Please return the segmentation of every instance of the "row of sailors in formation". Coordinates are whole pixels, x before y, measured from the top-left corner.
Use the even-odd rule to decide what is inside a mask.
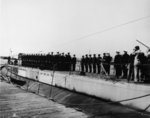
[[[149,53],[147,57],[144,53],[142,53],[139,46],[136,46],[133,51],[134,52],[129,55],[126,50],[125,52],[124,50],[124,54],[121,55],[120,52],[117,51],[115,56],[116,57],[112,58],[109,53],[103,53],[103,58],[99,53],[97,57],[96,54],[82,56],[81,61],[81,72],[100,73],[103,71],[101,70],[105,71],[105,73],[109,75],[110,73],[110,65],[112,64],[112,60],[113,62],[114,68],[116,73],[116,77],[119,78],[122,76],[122,78],[128,78],[129,80],[133,79],[135,81],[139,81],[140,76],[139,74],[143,75],[141,66],[136,66],[139,64],[137,63],[141,63],[138,65],[150,63],[150,55]],[[38,68],[37,67],[45,69],[53,70],[53,69],[57,70],[70,71],[75,71],[76,65],[76,57],[75,55],[71,56],[70,53],[66,54],[57,52],[58,53],[54,55],[53,52],[51,54],[45,55],[22,55],[22,65],[25,66],[34,67]],[[147,52],[150,53],[150,50]]]
[[[83,72],[98,73],[98,74],[102,72],[102,71],[106,73],[105,74],[109,75],[110,73],[110,65],[114,64],[115,74],[117,78],[128,78],[128,80],[140,81],[141,79],[145,77],[144,74],[144,68],[140,65],[149,64],[150,64],[150,50],[148,50],[148,54],[146,56],[142,51],[141,53],[140,48],[139,46],[135,46],[134,50],[133,48],[133,53],[130,54],[130,55],[126,52],[128,51],[124,51],[124,54],[121,55],[120,52],[116,51],[116,55],[115,55],[114,59],[112,58],[109,53],[103,53],[103,57],[102,58],[100,54],[98,54],[97,58],[96,55],[97,54],[89,55],[82,56],[81,61],[81,71]],[[113,59],[113,63],[112,64],[112,59]]]
[[[52,51],[51,53],[46,55],[40,54],[29,55],[25,54],[27,55],[22,55],[21,58],[22,62],[22,66],[33,67],[42,69],[55,70],[71,71],[75,71],[76,59],[76,55],[71,56],[70,53],[64,54],[66,53],[60,53],[58,51],[55,55]]]
[[[106,68],[104,69],[108,72],[110,69],[109,70],[110,66],[110,62],[112,61],[112,58],[109,53],[104,53],[103,55],[103,59],[99,53],[97,57],[96,54],[93,54],[93,57],[90,53],[89,56],[87,53],[84,57],[84,54],[81,59],[81,71],[84,72],[100,73],[101,71],[101,62],[103,62],[103,64],[104,64]]]

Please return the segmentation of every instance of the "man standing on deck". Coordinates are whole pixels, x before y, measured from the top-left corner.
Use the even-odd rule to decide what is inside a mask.
[[[96,73],[96,65],[97,61],[96,54],[93,54],[93,73]]]
[[[97,61],[97,70],[98,72],[96,73],[100,74],[101,70],[101,63],[102,59],[100,55],[101,54],[98,54]]]
[[[107,70],[107,66],[106,61],[107,60],[106,57],[107,59],[106,53],[103,53],[102,63],[105,71]]]
[[[106,71],[109,76],[110,73],[110,65],[112,58],[110,55],[110,53],[106,53],[106,62],[105,60],[106,64]]]
[[[123,77],[121,78],[127,78],[128,67],[127,69],[129,61],[129,56],[127,52],[128,51],[124,51],[124,54],[122,56],[122,62],[123,66],[122,64]]]
[[[140,57],[141,51],[139,46],[135,46],[134,51],[135,49],[134,55],[135,53],[134,64],[134,82],[140,81],[138,80],[140,79],[141,67],[140,69],[141,64]]]
[[[54,58],[55,60],[54,52],[51,52],[50,56],[49,57],[50,69],[51,70],[53,70],[54,62],[55,61]]]
[[[92,71],[92,58],[90,53],[89,58],[89,60],[88,65],[90,74]]]
[[[87,73],[88,71],[88,66],[89,58],[87,54],[84,56],[86,56],[85,59],[85,67]]]
[[[61,70],[63,70],[64,72],[65,68],[65,56],[64,51],[61,55],[60,59],[61,61]]]
[[[116,51],[116,55],[114,59],[114,65],[116,72],[116,77],[119,78],[121,76],[122,72],[121,64],[122,56],[121,57],[120,52]]]
[[[76,57],[74,53],[72,60],[72,71],[75,71],[76,63]]]
[[[53,69],[60,70],[60,60],[61,62],[60,57],[60,53],[58,51],[57,54],[55,56],[55,61],[54,59],[55,62],[53,68]],[[54,67],[55,67],[55,68],[54,69]]]
[[[81,72],[84,72],[85,71],[85,67],[84,69],[85,65],[85,60],[84,56],[82,56],[81,61]]]
[[[133,80],[134,80],[134,63],[135,53],[134,55],[135,50],[132,51],[134,52],[130,54],[129,59],[129,70],[128,77],[128,81]]]
[[[66,56],[67,70],[70,71],[71,71],[71,56],[69,51],[68,54]]]

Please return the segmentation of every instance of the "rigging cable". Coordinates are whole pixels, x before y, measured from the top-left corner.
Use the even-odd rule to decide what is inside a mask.
[[[62,44],[59,45],[63,45],[77,41],[79,41],[85,39],[94,35],[100,34],[114,29],[124,26],[130,24],[137,22],[142,20],[147,19],[150,17],[150,15],[142,17],[132,20],[131,20],[127,22],[113,26],[100,31],[93,33],[80,37],[80,38],[69,41]]]

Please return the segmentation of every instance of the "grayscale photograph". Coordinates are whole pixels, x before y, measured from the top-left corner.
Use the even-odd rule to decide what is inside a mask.
[[[150,118],[150,0],[0,0],[0,118]]]

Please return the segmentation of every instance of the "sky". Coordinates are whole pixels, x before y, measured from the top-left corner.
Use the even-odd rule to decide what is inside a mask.
[[[122,54],[124,50],[125,50],[131,53],[133,49],[136,45],[140,46],[142,51],[146,52],[147,49],[136,41],[137,39],[149,46],[150,46],[150,0],[0,0],[0,40],[0,55],[6,56],[11,55],[16,55],[19,53],[40,53],[57,52],[57,51],[66,53],[70,51],[71,55],[76,54],[78,58],[85,54],[101,54],[105,52],[109,52],[113,56],[117,50]]]

